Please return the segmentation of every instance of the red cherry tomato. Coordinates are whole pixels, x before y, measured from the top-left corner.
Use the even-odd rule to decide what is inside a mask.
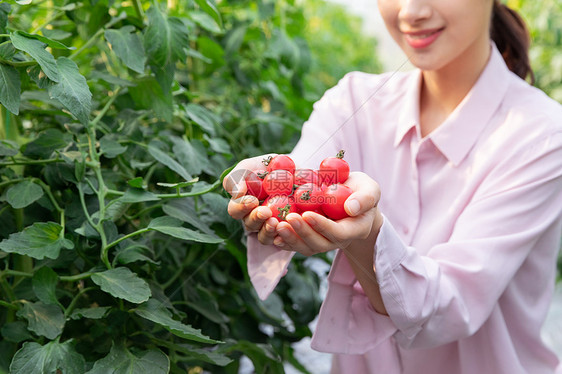
[[[297,213],[296,205],[292,196],[282,195],[274,195],[269,197],[261,204],[270,208],[272,212],[272,217],[275,217],[279,221],[283,221],[289,213]]]
[[[265,190],[268,195],[290,195],[292,192],[294,184],[294,178],[292,173],[286,170],[273,170],[266,175],[263,181],[263,186]]]
[[[313,183],[318,185],[322,185],[319,182],[318,170],[308,169],[297,169],[295,170],[294,179],[294,183],[299,186],[308,183]]]
[[[326,216],[334,220],[338,220],[343,218],[348,217],[348,215],[344,208],[344,204],[348,197],[352,194],[353,190],[349,187],[345,185],[341,184],[332,184],[324,189],[323,195],[324,199],[322,209]]]
[[[246,178],[245,180],[247,188],[247,194],[254,196],[258,198],[258,200],[264,200],[268,195],[264,188],[263,183],[263,177],[260,177],[261,173],[251,172]]]
[[[330,185],[336,183],[343,183],[347,180],[349,176],[350,170],[349,164],[343,158],[345,152],[341,150],[336,157],[329,157],[323,160],[320,165],[318,173],[319,174],[320,182],[323,184]]]
[[[323,192],[320,187],[313,183],[307,183],[298,187],[295,191],[294,195],[295,203],[297,208],[300,212],[309,211],[315,211],[321,208],[323,201]]]
[[[278,155],[274,156],[270,156],[262,161],[267,168],[267,171],[270,172],[274,170],[286,170],[293,174],[295,173],[295,169],[296,167],[294,162],[289,156],[285,155]]]

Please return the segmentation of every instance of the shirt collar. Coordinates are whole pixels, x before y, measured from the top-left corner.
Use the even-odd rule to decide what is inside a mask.
[[[474,85],[462,101],[440,126],[427,136],[444,156],[455,165],[459,164],[466,156],[472,148],[480,135],[499,106],[507,91],[510,72],[495,44],[491,41],[491,54],[487,65]],[[401,141],[409,130],[413,127],[419,128],[419,95],[421,84],[421,71],[418,71],[409,83],[407,98],[404,109],[399,118],[398,128],[395,140],[395,147]]]

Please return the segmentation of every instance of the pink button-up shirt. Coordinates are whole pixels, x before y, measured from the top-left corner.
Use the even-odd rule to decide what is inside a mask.
[[[382,198],[379,206],[385,217],[375,248],[364,248],[374,252],[374,265],[383,300],[389,316],[378,314],[372,307],[357,281],[345,255],[337,253],[328,279],[329,287],[312,341],[314,350],[335,353],[333,373],[476,374],[553,374],[559,359],[541,342],[540,333],[552,297],[562,225],[562,107],[509,71],[493,43],[490,60],[474,87],[440,127],[423,139],[419,134],[419,111],[420,71],[374,75],[355,72],[347,75],[316,104],[292,156],[301,167],[317,168],[322,159],[343,149],[352,170],[364,171],[381,185]],[[248,239],[248,267],[251,279],[260,297],[265,299],[284,274],[293,253],[260,244],[253,233]]]

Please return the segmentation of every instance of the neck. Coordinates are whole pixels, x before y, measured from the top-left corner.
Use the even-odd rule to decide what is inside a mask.
[[[487,64],[490,54],[489,42],[486,40],[486,48],[484,53],[483,47],[480,47],[481,53],[462,54],[452,62],[437,70],[424,70],[422,73],[422,82],[420,96],[420,123],[422,136],[426,135],[437,128],[458,105],[468,93],[474,85]]]

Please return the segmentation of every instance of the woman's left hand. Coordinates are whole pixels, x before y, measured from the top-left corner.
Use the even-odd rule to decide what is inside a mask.
[[[301,215],[294,213],[287,215],[286,220],[279,223],[276,228],[278,236],[274,239],[274,244],[285,250],[295,251],[307,256],[329,251],[338,248],[344,249],[356,240],[365,240],[378,234],[383,218],[377,206],[380,198],[380,189],[377,183],[365,173],[359,172],[352,172],[344,184],[348,186],[354,191],[346,201],[344,207],[349,216],[345,218],[335,221],[314,212],[305,212]]]

